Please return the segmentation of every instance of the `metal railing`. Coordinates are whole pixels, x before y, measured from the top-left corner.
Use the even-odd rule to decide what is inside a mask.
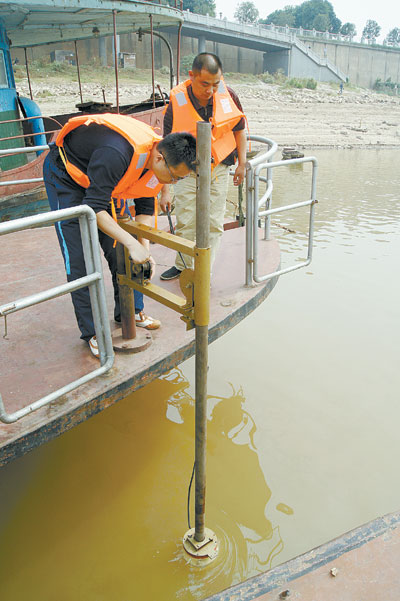
[[[355,38],[356,34],[352,35],[345,35],[338,33],[331,33],[326,31],[308,30],[300,28],[270,24],[258,23],[240,23],[236,21],[229,21],[226,17],[220,18],[194,13],[184,10],[185,20],[192,22],[205,23],[213,27],[218,27],[235,31],[239,31],[252,35],[271,36],[271,40],[275,36],[283,36],[274,39],[287,40],[293,40],[297,37],[312,38],[322,41],[349,43],[358,45],[375,44],[375,40],[367,40],[361,37],[361,42],[356,42]],[[383,46],[388,45],[383,42]]]
[[[312,259],[312,250],[314,226],[314,212],[316,201],[316,188],[317,160],[313,157],[306,157],[272,162],[272,158],[277,149],[276,143],[269,139],[259,136],[250,136],[250,140],[262,142],[268,146],[268,150],[248,161],[246,177],[246,285],[250,286],[253,282],[260,283],[267,280],[309,265]],[[259,244],[258,235],[260,218],[264,218],[264,240],[270,240],[271,215],[306,206],[310,207],[310,212],[308,234],[308,240],[307,259],[292,266],[263,275],[258,274],[259,258]],[[279,167],[287,167],[291,165],[312,162],[311,198],[306,200],[280,207],[272,208],[272,194],[273,190],[272,169]],[[260,199],[260,181],[266,183],[266,190]],[[266,177],[261,175],[262,169],[267,171]]]
[[[7,413],[0,393],[0,420],[5,423],[12,423],[50,403],[111,369],[114,361],[114,354],[108,317],[98,235],[96,216],[93,210],[86,205],[79,206],[41,214],[11,221],[0,224],[0,236],[44,225],[53,224],[58,221],[78,217],[80,225],[83,250],[87,274],[86,276],[41,292],[28,296],[0,306],[0,316],[6,318],[10,314],[88,286],[89,290],[96,335],[98,343],[101,367],[11,414]]]
[[[35,146],[30,147],[14,148],[0,150],[0,156],[8,156],[16,154],[22,154],[35,152],[49,149],[49,145],[45,145]],[[43,182],[43,178],[33,178],[29,179],[7,180],[0,181],[0,186],[6,186],[18,184],[34,183],[38,183]]]

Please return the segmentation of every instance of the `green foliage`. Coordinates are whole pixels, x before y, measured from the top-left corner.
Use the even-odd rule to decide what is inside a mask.
[[[357,35],[356,28],[354,24],[349,22],[347,22],[340,28],[340,33],[345,36],[349,36],[353,37]]]
[[[290,78],[286,83],[286,87],[291,87],[299,89],[301,89],[305,88],[315,90],[317,87],[317,81],[311,78],[307,79],[303,78]]]
[[[180,64],[180,73],[186,77],[188,76],[188,73],[192,66],[193,62],[194,59],[196,55],[192,54],[190,54],[183,57],[181,57]]]
[[[271,74],[267,71],[263,73],[258,75],[258,78],[262,81],[267,84],[275,84],[276,82],[274,75],[275,74]]]
[[[313,90],[317,89],[317,81],[312,78],[288,78],[284,75],[282,70],[280,69],[273,74],[265,72],[257,76],[262,82],[269,84],[281,85],[287,88],[292,88],[301,89],[305,88]]]
[[[286,87],[291,87],[295,88],[302,89],[304,86],[302,82],[299,78],[295,78],[293,77],[288,80],[286,84],[288,86]]]
[[[318,31],[328,31],[332,33],[339,33],[341,26],[341,21],[337,18],[332,4],[326,0],[307,0],[298,6],[287,6],[282,10],[277,10],[267,16],[266,19],[260,21],[261,23],[270,24],[272,23],[278,26],[283,26],[287,25],[291,27],[302,28],[308,30],[316,29]]]
[[[329,30],[330,26],[330,22],[329,18],[327,14],[319,14],[314,18],[313,23],[313,27],[315,30],[325,32]]]
[[[392,29],[387,36],[386,41],[387,44],[395,46],[399,46],[400,44],[400,29],[396,27],[397,28]]]
[[[183,9],[195,13],[205,15],[216,16],[216,5],[215,0],[183,0]]]
[[[372,20],[367,20],[367,21],[362,33],[362,38],[373,41],[379,36],[381,29],[381,28],[376,21]]]
[[[390,76],[386,81],[382,81],[381,78],[378,78],[373,85],[373,89],[380,93],[384,93],[390,95],[399,95],[400,91],[400,83],[392,82]]]
[[[336,16],[332,4],[326,0],[308,0],[297,7],[296,8],[296,27],[302,27],[309,30],[316,29],[316,19],[325,14],[329,22],[328,31],[335,33],[340,29],[341,21]]]
[[[278,69],[275,73],[271,74],[267,71],[261,74],[257,75],[257,78],[264,82],[268,84],[283,85],[286,83],[287,79],[282,69]]]
[[[259,16],[259,12],[254,3],[250,0],[246,0],[238,4],[235,12],[234,17],[238,22],[243,23],[256,23]]]
[[[295,14],[295,7],[288,6],[281,10],[277,10],[269,14],[267,18],[258,22],[268,25],[273,24],[277,26],[285,26],[294,27],[296,19]]]
[[[306,80],[305,87],[308,89],[315,90],[317,87],[317,81],[312,78]]]

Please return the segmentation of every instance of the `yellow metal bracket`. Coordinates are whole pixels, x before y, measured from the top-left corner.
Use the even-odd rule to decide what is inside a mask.
[[[181,290],[184,296],[179,296],[157,285],[152,284],[150,280],[143,277],[143,272],[135,274],[136,269],[132,269],[132,262],[125,247],[125,274],[117,274],[118,283],[136,290],[181,314],[181,318],[186,324],[186,329],[190,330],[196,325],[208,325],[209,320],[210,258],[210,249],[198,249],[193,242],[139,223],[129,220],[120,220],[119,224],[122,228],[138,238],[144,238],[190,256],[194,258],[195,269],[184,269],[181,274],[179,280]]]
[[[195,325],[200,326],[207,326],[209,323],[209,307],[210,285],[210,248],[199,248],[195,247],[194,263],[195,267],[194,272],[194,315]]]

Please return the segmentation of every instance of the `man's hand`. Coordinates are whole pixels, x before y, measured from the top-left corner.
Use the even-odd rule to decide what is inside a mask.
[[[171,199],[169,189],[169,185],[164,185],[161,191],[160,203],[160,207],[163,212],[167,212],[167,209],[171,211]]]
[[[235,186],[239,186],[244,180],[246,169],[245,165],[238,165],[235,171],[234,177],[233,178],[233,182]]]
[[[151,258],[148,249],[142,245],[136,240],[132,236],[131,239],[133,241],[126,245],[129,252],[129,255],[133,262],[136,263],[142,264],[147,261],[151,261]]]
[[[150,255],[149,259],[150,261],[151,272],[150,277],[150,281],[153,278],[155,271],[156,264],[152,256]]]

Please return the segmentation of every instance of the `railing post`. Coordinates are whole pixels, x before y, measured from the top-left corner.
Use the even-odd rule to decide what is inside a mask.
[[[252,168],[246,172],[246,225],[246,255],[245,278],[246,286],[252,286],[253,264],[253,213],[254,191],[254,171]]]
[[[134,295],[132,289],[125,285],[119,284],[119,298],[121,313],[121,319],[122,339],[132,339],[136,338],[135,310],[134,301]],[[126,272],[125,267],[125,256],[124,247],[121,243],[117,243],[116,247],[117,265],[117,273],[124,276]]]

